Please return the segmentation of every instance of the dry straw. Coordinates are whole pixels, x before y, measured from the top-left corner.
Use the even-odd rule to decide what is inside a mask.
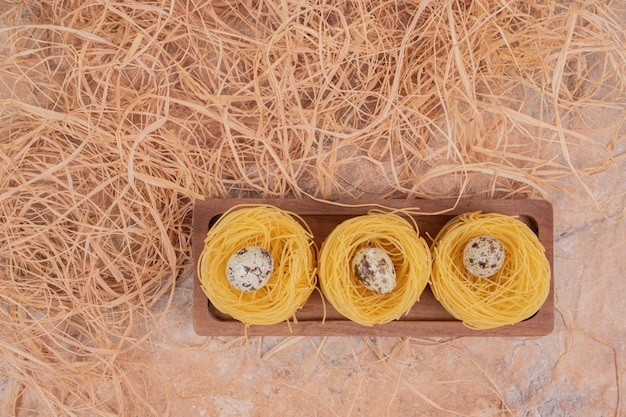
[[[178,279],[189,275],[190,215],[194,198],[249,195],[331,198],[340,196],[406,198],[469,195],[510,198],[524,197],[573,186],[586,190],[590,178],[624,162],[624,99],[626,51],[623,20],[607,2],[457,1],[344,1],[332,2],[257,0],[239,1],[23,1],[2,6],[0,79],[0,316],[0,354],[15,382],[14,411],[26,410],[27,397],[48,415],[76,415],[90,410],[100,415],[165,412],[139,400],[146,393],[133,388],[120,362],[145,340],[134,331],[152,319],[154,301],[171,295]],[[114,394],[101,387],[113,383]]]

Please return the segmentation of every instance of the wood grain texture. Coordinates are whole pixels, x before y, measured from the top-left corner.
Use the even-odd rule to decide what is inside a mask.
[[[312,230],[318,247],[334,227],[347,218],[365,214],[373,208],[408,209],[421,213],[414,215],[422,236],[430,243],[440,229],[455,216],[467,212],[477,211],[516,215],[534,231],[545,248],[552,272],[549,295],[543,306],[532,318],[520,323],[487,330],[472,330],[450,315],[437,301],[428,287],[408,314],[399,320],[380,325],[366,326],[355,323],[341,316],[328,302],[324,303],[318,291],[314,292],[302,310],[297,313],[298,323],[291,323],[291,330],[286,322],[267,326],[249,326],[247,335],[298,336],[328,336],[337,335],[435,337],[486,336],[542,336],[551,333],[554,323],[553,211],[552,204],[543,200],[489,200],[485,199],[405,200],[340,200],[331,204],[314,200],[249,198],[245,199],[228,198],[198,201],[194,207],[192,243],[194,266],[193,309],[194,330],[200,335],[213,336],[238,336],[244,334],[244,325],[219,311],[213,307],[202,290],[197,274],[197,263],[204,246],[204,240],[210,224],[230,207],[241,204],[268,204],[299,214]]]

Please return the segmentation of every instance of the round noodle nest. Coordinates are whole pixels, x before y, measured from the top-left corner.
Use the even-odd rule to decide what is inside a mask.
[[[429,280],[432,262],[428,246],[425,240],[419,236],[418,227],[397,214],[369,212],[369,214],[347,219],[334,228],[324,241],[320,250],[318,264],[318,271],[320,286],[324,296],[342,315],[357,323],[370,326],[396,320],[407,314],[420,297]],[[394,266],[396,277],[396,285],[393,291],[387,294],[379,294],[367,288],[356,279],[352,266],[352,260],[358,250],[365,247],[378,247],[388,254]]]
[[[0,356],[15,384],[9,400],[12,415],[23,409],[43,409],[47,415],[73,415],[75,409],[113,415],[166,415],[166,411],[143,400],[147,391],[131,389],[136,381],[146,387],[145,369],[132,361],[132,352],[150,337],[151,323],[167,313],[176,283],[190,276],[190,223],[194,199],[222,196],[421,198],[468,196],[523,199],[555,189],[586,193],[606,217],[623,217],[625,189],[612,190],[611,197],[591,195],[588,184],[614,172],[624,172],[626,59],[625,29],[618,4],[604,2],[478,1],[284,1],[136,2],[81,0],[48,1],[28,0],[0,5],[0,86],[0,318]],[[154,304],[166,295],[165,308],[157,311]]]
[[[432,244],[433,265],[430,285],[435,297],[449,313],[469,327],[476,329],[488,329],[518,323],[534,315],[544,303],[550,290],[551,266],[545,255],[545,250],[538,238],[527,225],[517,218],[494,213],[483,213],[475,212],[459,215],[446,224],[437,235]],[[469,241],[480,234],[494,237],[502,243],[505,253],[504,263],[496,274],[488,278],[475,277],[465,267],[463,261],[463,250]]]
[[[306,302],[316,287],[316,249],[310,229],[296,214],[268,205],[235,206],[224,213],[210,229],[207,234],[203,250],[198,259],[198,275],[204,292],[215,307],[222,312],[246,324],[263,325],[275,324],[291,319],[297,321],[295,314]],[[247,246],[256,246],[266,249],[271,255],[274,262],[274,269],[267,283],[257,291],[243,292],[235,288],[230,284],[226,275],[227,263],[232,254]]]

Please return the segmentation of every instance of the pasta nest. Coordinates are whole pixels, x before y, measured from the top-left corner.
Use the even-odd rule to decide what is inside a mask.
[[[296,312],[303,307],[316,286],[316,248],[311,231],[303,220],[295,214],[270,205],[236,205],[224,213],[209,230],[206,236],[203,250],[198,260],[198,275],[202,289],[212,304],[220,311],[248,325],[268,325],[291,320],[296,321]],[[232,254],[246,246],[259,246],[269,251],[274,261],[274,269],[266,285],[254,292],[241,292],[229,283],[226,273],[227,262]]]
[[[353,321],[368,326],[385,323],[400,318],[403,314],[407,314],[420,297],[427,284],[431,268],[431,258],[428,245],[419,235],[417,225],[394,213],[371,212],[366,215],[355,217],[344,221],[334,228],[324,241],[320,250],[318,264],[318,274],[322,293],[340,314]],[[368,289],[358,281],[351,266],[351,260],[359,249],[367,246],[380,248],[388,254],[394,266],[396,275],[396,287],[391,293],[381,294]]]
[[[547,298],[550,290],[551,266],[545,254],[545,249],[534,232],[523,222],[515,217],[493,213],[472,212],[460,215],[452,219],[438,233],[431,246],[432,255],[434,259],[430,286],[435,297],[451,315],[460,320],[468,327],[478,329],[488,329],[516,323],[531,317],[539,310]],[[467,271],[463,262],[463,251],[466,244],[473,238],[480,235],[493,236],[501,242],[504,248],[505,258],[503,265],[496,274],[488,278],[481,278],[474,276]]]

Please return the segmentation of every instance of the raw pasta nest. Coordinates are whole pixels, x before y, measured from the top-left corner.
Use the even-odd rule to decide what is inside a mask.
[[[550,290],[551,266],[545,254],[545,249],[534,232],[524,223],[516,217],[493,213],[472,212],[457,216],[445,225],[437,235],[431,247],[433,259],[431,286],[434,296],[452,316],[460,320],[468,327],[478,329],[488,329],[520,322],[534,315],[546,300]],[[494,275],[488,278],[481,278],[474,276],[467,271],[463,263],[463,250],[468,241],[479,235],[489,235],[498,239],[503,245],[505,252],[505,260],[500,270]]]
[[[269,325],[291,320],[297,321],[295,314],[307,301],[316,285],[316,249],[310,229],[300,217],[292,213],[270,205],[236,205],[224,213],[209,230],[205,239],[205,244],[198,261],[198,276],[203,290],[210,301],[218,310],[248,325]],[[254,292],[241,292],[230,284],[226,275],[226,266],[231,254],[247,246],[258,246],[268,250],[274,260],[274,269],[266,285]]]
[[[431,268],[431,259],[427,243],[419,235],[416,224],[412,224],[404,218],[392,213],[371,212],[366,215],[356,217],[346,220],[337,226],[328,236],[323,243],[320,251],[318,264],[320,285],[325,298],[344,316],[353,321],[368,326],[385,323],[399,318],[408,312],[419,299],[427,284]],[[379,294],[368,289],[356,279],[350,262],[358,250],[368,246],[377,247],[385,251],[392,260],[396,273],[396,287],[390,294]]]

